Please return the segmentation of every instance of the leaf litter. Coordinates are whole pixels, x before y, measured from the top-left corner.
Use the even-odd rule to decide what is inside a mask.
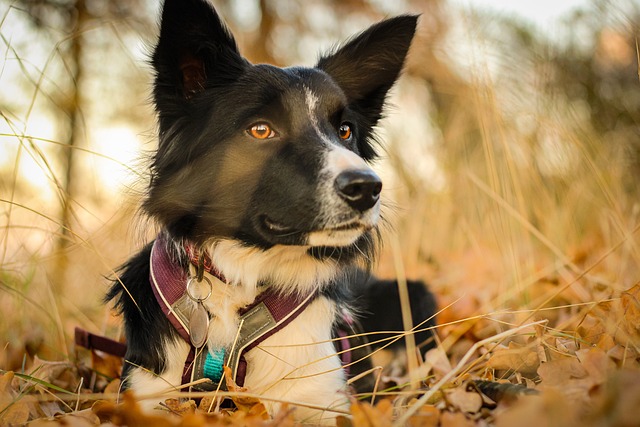
[[[335,423],[341,427],[383,427],[401,425],[436,427],[497,426],[638,426],[636,411],[640,406],[640,283],[603,301],[577,307],[569,304],[556,310],[553,329],[544,318],[542,310],[535,314],[538,321],[517,327],[518,313],[504,313],[455,319],[456,313],[441,317],[447,320],[438,327],[442,340],[437,347],[428,351],[419,366],[421,384],[417,390],[409,388],[409,375],[383,375],[375,404],[369,403],[371,396],[353,396],[349,415],[339,415]],[[96,352],[90,352],[87,366],[80,362],[48,361],[34,358],[25,372],[0,371],[0,426],[28,425],[36,427],[85,426],[292,426],[297,425],[294,405],[283,404],[279,413],[271,417],[261,399],[227,379],[227,392],[234,404],[232,409],[219,407],[220,396],[206,395],[199,402],[178,396],[162,401],[162,411],[144,412],[134,394],[120,391],[119,375],[122,360]],[[564,318],[562,330],[557,325]],[[489,335],[490,330],[503,332]]]

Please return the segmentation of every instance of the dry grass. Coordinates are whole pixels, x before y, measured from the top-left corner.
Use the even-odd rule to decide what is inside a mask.
[[[522,76],[522,87],[517,88],[491,76],[481,50],[473,65],[473,77],[463,84],[451,79],[453,105],[445,124],[416,128],[409,125],[428,117],[433,105],[421,98],[420,74],[410,60],[409,74],[392,99],[396,107],[386,123],[387,159],[383,163],[389,227],[378,269],[379,275],[425,279],[439,298],[439,346],[423,360],[409,357],[407,377],[382,378],[379,395],[394,398],[392,406],[353,404],[353,425],[421,424],[426,425],[570,425],[580,419],[581,425],[631,425],[640,399],[640,294],[636,286],[640,279],[639,216],[637,193],[628,190],[628,162],[617,148],[628,143],[593,131],[573,106],[553,98],[537,85],[527,64],[516,64],[514,73]],[[37,112],[51,107],[42,99],[62,89],[50,84],[46,69],[21,61],[20,53],[4,35],[5,67],[16,66],[30,76],[25,103],[3,99],[0,135],[0,302],[1,370],[24,373],[19,377],[0,376],[0,422],[25,401],[30,419],[51,415],[57,409],[78,414],[98,399],[114,400],[115,394],[92,393],[107,386],[107,378],[93,376],[94,385],[79,380],[92,377],[79,366],[71,338],[74,325],[115,336],[121,325],[100,302],[110,274],[144,239],[134,225],[136,198],[103,193],[100,181],[106,178],[90,167],[101,152],[91,145],[83,149],[83,181],[91,187],[72,202],[75,217],[64,252],[55,251],[61,233],[59,221],[59,143],[31,126]],[[491,379],[543,390],[542,396],[522,398],[512,405],[502,402],[495,408],[469,384],[470,379]],[[113,407],[103,408],[103,418],[138,414],[135,403],[128,399],[124,410]],[[118,366],[114,361],[93,356],[93,363],[115,376]],[[200,417],[193,425],[223,422],[218,419]],[[273,423],[292,422],[286,409]],[[42,175],[45,184],[34,184],[33,173]],[[244,423],[258,422],[248,411]],[[411,60],[420,65],[420,52]]]

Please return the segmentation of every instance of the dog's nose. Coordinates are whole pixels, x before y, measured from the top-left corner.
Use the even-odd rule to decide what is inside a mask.
[[[335,187],[341,197],[353,208],[361,212],[363,212],[373,207],[378,202],[382,186],[382,181],[373,171],[365,169],[352,169],[340,173],[335,180]]]

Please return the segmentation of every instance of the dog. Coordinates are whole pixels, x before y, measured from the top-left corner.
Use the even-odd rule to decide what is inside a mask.
[[[387,94],[399,76],[416,29],[418,16],[404,15],[378,22],[319,60],[315,67],[280,68],[264,64],[252,64],[240,54],[233,36],[211,5],[204,0],[166,0],[163,6],[159,37],[150,59],[155,73],[153,97],[158,119],[159,142],[150,166],[151,178],[142,205],[143,212],[160,226],[158,237],[122,266],[106,297],[124,316],[127,349],[123,371],[124,385],[142,396],[177,389],[186,384],[190,390],[213,390],[226,385],[222,365],[229,366],[233,381],[264,397],[268,412],[275,414],[284,400],[294,403],[296,420],[315,423],[332,422],[349,404],[345,355],[350,353],[348,340],[337,329],[351,330],[358,317],[390,316],[393,329],[403,330],[395,281],[374,292],[376,281],[366,278],[378,246],[382,181],[368,164],[377,157],[374,128],[381,118]],[[427,319],[434,311],[434,300],[423,285],[418,293],[414,320]],[[391,296],[384,304],[366,302],[367,293],[379,300]]]

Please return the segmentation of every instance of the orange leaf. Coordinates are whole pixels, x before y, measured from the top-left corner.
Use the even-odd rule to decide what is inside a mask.
[[[20,401],[16,392],[12,389],[11,384],[14,377],[14,372],[6,372],[0,376],[0,425],[25,425],[29,418],[29,406],[24,402]]]
[[[469,419],[463,414],[459,412],[450,412],[446,411],[441,414],[441,427],[474,427],[476,426],[475,422]]]
[[[527,346],[523,347],[516,347],[510,344],[510,348],[494,350],[494,352],[487,362],[488,367],[498,370],[512,370],[524,373],[525,374],[531,374],[535,373],[540,365],[539,357],[536,351]]]
[[[232,399],[236,406],[239,410],[252,415],[258,416],[262,419],[267,420],[269,416],[264,405],[259,399],[241,394],[247,392],[247,388],[238,386],[232,378],[232,371],[228,366],[224,366],[224,375],[227,387],[230,392],[239,393],[240,394],[231,396]]]
[[[456,409],[464,413],[477,413],[482,406],[483,402],[482,396],[476,392],[472,391],[467,391],[462,387],[456,387],[458,388],[447,390],[445,392],[446,401]]]
[[[375,407],[365,402],[360,402],[354,401],[351,406],[352,420],[351,419],[353,427],[388,427],[392,426],[393,405],[389,400],[381,400]]]
[[[585,349],[577,351],[576,354],[582,365],[595,384],[600,384],[604,383],[607,377],[608,371],[614,368],[615,364],[603,350],[598,348],[594,348],[590,349]]]
[[[623,313],[621,319],[623,328],[636,345],[640,345],[640,283],[621,294],[621,301]]]
[[[411,427],[437,427],[440,420],[440,410],[434,406],[430,405],[423,405],[416,414],[411,417],[408,421],[408,425]]]
[[[171,399],[166,399],[164,403],[169,410],[179,415],[191,414],[195,412],[196,405],[194,400],[189,400],[185,401],[180,399],[170,398]]]

